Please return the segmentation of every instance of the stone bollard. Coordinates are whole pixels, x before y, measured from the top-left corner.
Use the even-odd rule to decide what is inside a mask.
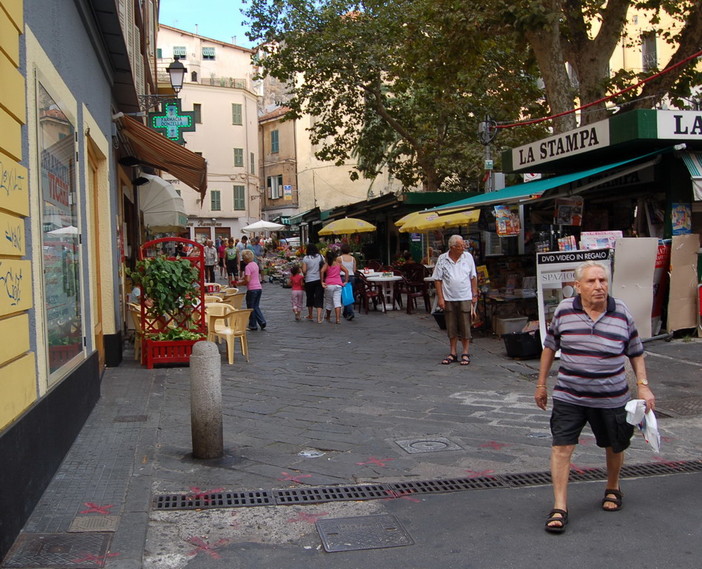
[[[223,440],[223,426],[221,380],[221,357],[217,345],[208,341],[201,341],[194,344],[190,359],[191,381],[191,422],[193,453],[194,458],[205,459],[220,458],[224,455]]]

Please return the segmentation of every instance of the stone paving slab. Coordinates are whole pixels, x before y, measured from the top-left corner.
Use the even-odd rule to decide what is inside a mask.
[[[221,550],[227,567],[304,567],[329,566],[329,554],[319,555],[319,536],[314,533],[313,515],[369,515],[414,502],[401,500],[356,504],[323,504],[310,508],[261,508],[256,515],[250,511],[177,514],[152,511],[152,494],[225,489],[235,491],[270,488],[425,480],[548,470],[548,415],[533,405],[533,385],[539,361],[506,359],[501,339],[476,338],[471,366],[443,366],[438,363],[446,354],[447,339],[429,315],[398,312],[361,314],[340,326],[291,320],[288,289],[266,284],[262,305],[269,323],[266,331],[249,334],[251,363],[240,358],[230,367],[222,356],[225,458],[201,462],[192,458],[189,397],[190,370],[186,367],[143,369],[126,355],[121,367],[105,371],[101,400],[26,526],[25,532],[66,532],[80,512],[100,508],[120,518],[106,566],[119,569],[215,567]],[[480,540],[475,550],[446,542],[476,532],[489,542],[487,532],[473,527],[466,512],[473,508],[477,520],[485,519],[497,530],[506,506],[509,519],[537,507],[541,516],[547,490],[524,490],[523,499],[512,504],[513,493],[496,493],[488,505],[491,490],[479,495],[458,494],[433,501],[421,519],[409,519],[410,531],[426,522],[421,549],[436,547],[441,567],[498,567]],[[665,444],[660,457],[655,457],[637,434],[627,458],[629,464],[692,459],[702,457],[702,418],[688,415],[659,421]],[[698,368],[684,357],[700,345],[680,342],[674,359],[647,357],[659,386],[653,388],[659,400],[701,393]],[[334,567],[382,565],[386,567],[439,566],[393,555],[373,553],[373,557],[333,557]],[[432,436],[445,437],[462,447],[458,451],[408,454],[395,441]],[[586,431],[574,459],[576,468],[602,467],[602,454]],[[305,449],[319,449],[326,454],[313,460],[299,455]],[[658,341],[646,346],[657,353]],[[505,553],[509,557],[516,545],[510,544]]]

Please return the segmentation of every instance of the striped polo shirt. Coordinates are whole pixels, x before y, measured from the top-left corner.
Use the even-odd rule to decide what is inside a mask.
[[[580,296],[562,300],[557,309],[547,331],[544,346],[555,351],[562,350],[557,382],[553,392],[553,399],[588,407],[615,408],[624,406],[630,397],[624,366],[625,358],[643,355],[644,349],[631,315],[625,304],[620,300],[608,297],[606,311],[593,321],[583,308]]]

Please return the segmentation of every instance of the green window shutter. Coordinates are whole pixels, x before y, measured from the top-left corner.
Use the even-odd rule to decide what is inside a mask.
[[[244,160],[243,149],[241,148],[234,148],[234,166],[237,167],[244,167]]]
[[[242,104],[232,103],[232,125],[243,125],[242,110]]]
[[[158,59],[162,59],[162,48],[157,48],[156,53],[157,51],[157,57]]]
[[[234,203],[234,210],[245,210],[245,187],[242,185],[233,185]]]
[[[173,49],[173,57],[175,58],[176,56],[182,59],[186,58],[186,47],[184,46],[174,46]]]
[[[278,153],[279,151],[279,132],[278,130],[274,130],[272,131],[271,132],[271,153]]]
[[[210,190],[211,204],[211,211],[221,211],[221,194],[219,190]]]

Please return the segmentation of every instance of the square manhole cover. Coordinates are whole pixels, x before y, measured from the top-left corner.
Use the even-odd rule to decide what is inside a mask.
[[[402,449],[411,454],[418,453],[464,450],[457,444],[444,437],[426,437],[424,438],[400,440],[395,441]]]
[[[119,520],[119,516],[104,516],[79,516],[74,519],[69,528],[68,531],[73,533],[88,532],[116,532]]]
[[[334,552],[385,548],[407,546],[415,543],[394,515],[374,515],[355,517],[317,520],[316,525],[326,552]]]
[[[2,567],[28,569],[44,568],[89,569],[104,567],[112,535],[104,533],[42,534],[23,533],[19,536],[10,552],[4,561]]]

